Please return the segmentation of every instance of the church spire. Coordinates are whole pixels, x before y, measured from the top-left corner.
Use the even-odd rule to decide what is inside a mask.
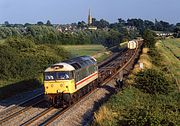
[[[91,25],[92,23],[92,18],[90,8],[89,10],[88,21],[88,25]]]

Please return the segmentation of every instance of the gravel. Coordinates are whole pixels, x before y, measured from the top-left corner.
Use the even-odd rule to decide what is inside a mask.
[[[0,101],[0,112],[5,110],[11,107],[18,105],[27,100],[38,95],[39,94],[43,93],[43,88],[39,88],[37,89],[32,91],[24,92],[26,93],[21,93],[12,97],[5,99]]]
[[[114,79],[107,84],[103,86],[102,87],[97,89],[91,94],[87,97],[83,99],[74,106],[51,124],[49,125],[54,126],[78,126],[83,125],[83,126],[88,124],[93,118],[93,114],[98,108],[104,102],[116,91],[115,88],[115,84]]]
[[[24,112],[19,115],[12,118],[6,122],[5,122],[1,125],[8,126],[17,126],[22,124],[26,122],[27,121],[40,113],[46,109],[44,108],[35,107],[31,108],[31,109]]]

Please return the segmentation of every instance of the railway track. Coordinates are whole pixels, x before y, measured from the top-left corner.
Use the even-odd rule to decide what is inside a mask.
[[[100,83],[103,85],[107,83],[111,80],[118,75],[118,73],[122,71],[130,64],[134,63],[134,59],[137,58],[138,53],[139,49],[134,50],[136,51],[128,50],[125,47],[124,49],[120,51],[121,52],[115,54],[109,59],[98,65],[99,67],[100,78],[101,78],[98,83]],[[32,118],[21,124],[21,126],[36,125],[46,126],[47,125],[51,123],[70,109],[75,105],[81,100],[86,97],[87,97],[94,92],[95,88],[93,90],[86,94],[80,99],[74,103],[70,106],[66,106],[65,108],[55,109],[57,108],[50,107],[46,109],[37,115]],[[19,111],[9,115],[9,116],[6,115],[7,117],[0,120],[0,124],[1,124],[6,121],[6,118],[9,119],[14,116],[17,116],[16,113],[18,114],[24,112],[22,111],[26,111],[32,107],[34,106],[32,105]],[[39,103],[35,103],[33,104],[37,104]],[[141,46],[140,44],[139,47]]]
[[[16,116],[30,109],[34,106],[41,103],[41,101],[42,103],[44,99],[43,98],[43,94],[41,94],[37,95],[37,96],[27,100],[18,105],[12,107],[7,109],[7,110],[4,111],[0,113],[0,125],[5,122],[9,120],[15,116]]]

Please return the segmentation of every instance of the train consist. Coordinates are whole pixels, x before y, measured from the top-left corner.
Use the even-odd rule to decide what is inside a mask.
[[[110,65],[108,69],[103,69],[98,70],[98,66],[96,61],[97,60],[90,56],[82,56],[80,57],[74,58],[66,61],[55,64],[45,70],[44,75],[44,84],[45,94],[47,101],[51,104],[55,106],[63,106],[69,104],[71,104],[76,101],[85,94],[90,91],[97,87],[99,84],[113,73],[119,69],[119,65],[114,66],[114,64],[108,64]],[[132,40],[134,41],[129,41],[127,45],[128,49],[132,51],[133,50],[137,48],[138,48],[139,42],[144,41],[142,40]],[[128,59],[125,59],[125,63],[126,61]],[[112,69],[109,68],[111,67]]]

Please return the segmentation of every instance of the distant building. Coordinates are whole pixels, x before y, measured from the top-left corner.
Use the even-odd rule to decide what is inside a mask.
[[[97,30],[97,27],[93,26],[89,26],[88,29],[91,30]]]
[[[155,32],[157,36],[162,37],[174,36],[173,35],[173,33],[160,31],[157,31]]]
[[[88,20],[88,25],[91,25],[92,23],[92,18],[91,13],[89,8]]]

